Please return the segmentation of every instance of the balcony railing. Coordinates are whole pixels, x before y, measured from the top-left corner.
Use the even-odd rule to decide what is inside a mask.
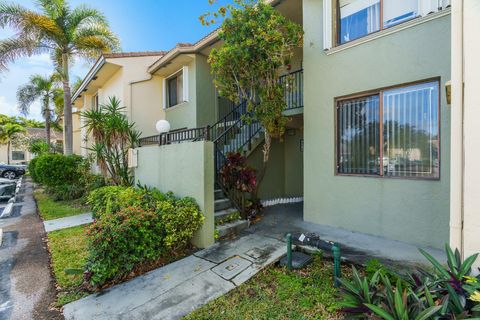
[[[304,87],[303,70],[298,70],[285,75],[280,77],[280,83],[286,83],[284,91],[285,100],[287,105],[286,110],[296,109],[304,107],[304,98],[303,91]]]
[[[165,145],[174,143],[178,143],[192,141],[210,140],[209,136],[210,132],[208,125],[207,127],[196,128],[190,129],[181,129],[157,135],[146,137],[141,138],[139,141],[139,146],[158,145]]]

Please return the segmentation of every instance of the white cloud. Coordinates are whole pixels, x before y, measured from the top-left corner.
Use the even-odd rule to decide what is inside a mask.
[[[18,112],[15,104],[10,103],[5,96],[0,96],[0,113],[2,114],[6,114],[10,116],[18,115],[17,114]]]

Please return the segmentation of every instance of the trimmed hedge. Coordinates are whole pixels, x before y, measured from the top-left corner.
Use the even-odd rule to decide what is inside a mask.
[[[105,186],[105,180],[102,176],[94,175],[90,172],[90,161],[80,156],[74,155],[66,156],[59,154],[44,154],[31,160],[29,164],[29,172],[34,182],[44,185],[48,194],[55,200],[70,200],[79,199],[92,190]]]
[[[195,232],[203,224],[204,216],[193,198],[175,198],[172,193],[164,194],[155,189],[110,186],[97,189],[91,192],[87,199],[94,213],[95,220],[93,224],[88,227],[87,232],[89,253],[86,268],[86,281],[95,286],[101,286],[107,282],[120,280],[126,276],[139,264],[154,262],[164,256],[172,256],[172,250],[181,250],[187,247]]]
[[[38,157],[32,166],[34,173],[35,181],[50,187],[58,185],[70,185],[78,183],[81,176],[81,166],[84,160],[81,156],[74,155],[66,156],[58,154],[45,154]]]

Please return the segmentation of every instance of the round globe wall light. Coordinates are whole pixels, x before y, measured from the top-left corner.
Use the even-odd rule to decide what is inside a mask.
[[[156,124],[156,129],[160,134],[169,132],[171,127],[169,122],[166,120],[159,120]]]

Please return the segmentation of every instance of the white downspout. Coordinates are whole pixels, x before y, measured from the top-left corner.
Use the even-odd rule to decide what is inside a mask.
[[[450,244],[452,248],[458,248],[464,255],[464,239],[463,232],[464,210],[464,107],[464,67],[463,24],[463,4],[464,0],[452,0],[451,23],[451,77],[451,163],[450,177],[451,181],[450,194]]]

